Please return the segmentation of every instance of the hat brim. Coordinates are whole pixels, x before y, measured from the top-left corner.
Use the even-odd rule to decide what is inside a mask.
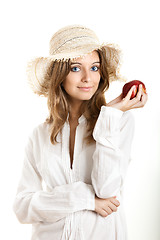
[[[76,47],[75,52],[73,48],[72,47],[72,51],[58,54],[52,55],[45,57],[37,57],[30,61],[27,66],[27,78],[28,82],[34,93],[38,93],[36,94],[41,95],[47,96],[47,92],[48,92],[47,88],[44,88],[44,83],[49,75],[50,69],[51,68],[54,61],[66,61],[75,59],[83,57],[92,52],[96,50],[104,48],[106,51],[107,59],[112,59],[114,62],[115,48],[118,53],[120,50],[118,46],[114,44],[103,44],[99,45],[95,44],[92,44],[78,49]],[[112,63],[113,62],[109,63],[112,64]]]

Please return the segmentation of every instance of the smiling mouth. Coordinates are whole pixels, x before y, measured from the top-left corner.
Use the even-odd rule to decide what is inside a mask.
[[[92,87],[78,87],[80,90],[85,91],[90,91]]]

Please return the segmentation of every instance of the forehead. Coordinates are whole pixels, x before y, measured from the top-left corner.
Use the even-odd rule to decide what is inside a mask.
[[[97,51],[92,51],[94,52],[89,53],[86,55],[82,57],[76,58],[72,60],[72,63],[77,62],[82,63],[85,62],[83,63],[90,62],[88,63],[92,62],[90,63],[95,62],[100,62],[99,55]]]

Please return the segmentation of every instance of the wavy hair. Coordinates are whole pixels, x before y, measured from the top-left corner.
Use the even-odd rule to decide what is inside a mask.
[[[84,115],[87,121],[87,134],[85,139],[88,144],[94,141],[92,134],[96,122],[99,115],[100,111],[102,105],[106,105],[105,95],[105,91],[109,88],[110,81],[117,80],[119,76],[118,77],[119,55],[119,50],[110,46],[107,49],[103,48],[96,50],[98,52],[100,60],[100,74],[101,76],[99,85],[97,90],[90,100],[85,100],[81,106],[80,113]],[[47,102],[49,113],[49,117],[45,120],[50,126],[50,133],[51,131],[50,140],[53,145],[57,142],[56,138],[58,134],[62,130],[63,126],[67,119],[70,109],[69,100],[68,102],[67,94],[62,86],[63,81],[69,73],[71,69],[71,60],[66,61],[54,61],[53,64],[49,84],[49,88]]]

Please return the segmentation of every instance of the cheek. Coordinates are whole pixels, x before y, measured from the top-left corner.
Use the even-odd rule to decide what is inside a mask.
[[[64,88],[69,88],[75,85],[76,81],[76,79],[74,75],[73,75],[71,71],[67,76],[65,80],[64,79],[63,84]]]
[[[98,90],[100,83],[100,79],[96,81],[94,85],[94,93]]]
[[[66,80],[64,81],[63,81],[62,85],[65,90],[67,89],[67,86],[68,84]]]
[[[74,82],[70,79],[67,79],[63,81],[63,85],[62,85],[65,91],[70,95],[74,94],[76,87]]]
[[[94,83],[95,81],[95,86],[98,88],[100,81],[101,77],[99,76],[95,79]]]
[[[63,82],[63,84],[62,85],[65,90],[69,89],[72,84],[71,83],[70,79],[66,78]]]

